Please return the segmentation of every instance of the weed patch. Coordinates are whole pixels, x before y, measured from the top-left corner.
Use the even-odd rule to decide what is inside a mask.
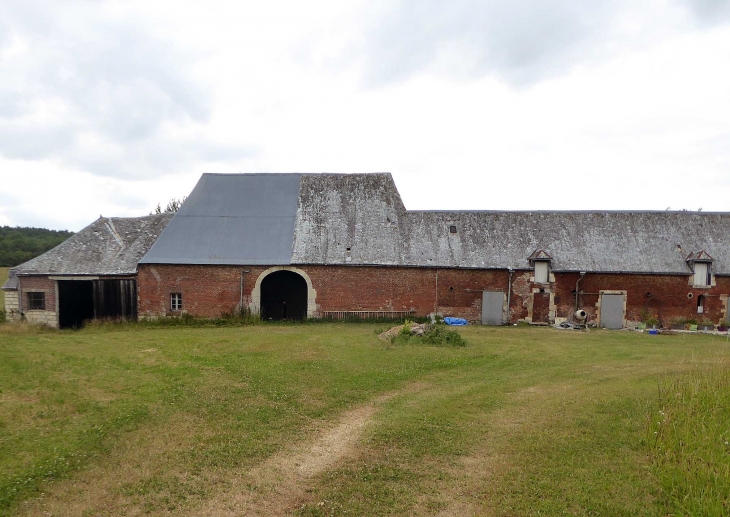
[[[658,403],[650,417],[647,439],[652,448],[654,472],[661,485],[668,509],[681,515],[726,516],[730,506],[730,362],[723,362],[716,365],[671,378],[660,385]]]
[[[405,345],[405,344],[418,345],[452,347],[463,347],[467,346],[467,341],[455,330],[449,328],[444,324],[439,323],[432,325],[426,325],[423,334],[412,334],[410,321],[406,321],[399,333],[391,338],[391,343],[397,345]]]

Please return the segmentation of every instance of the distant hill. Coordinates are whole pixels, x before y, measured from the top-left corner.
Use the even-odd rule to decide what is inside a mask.
[[[29,260],[47,251],[72,236],[74,232],[66,231],[56,231],[39,228],[31,228],[0,226],[0,267],[13,267]]]

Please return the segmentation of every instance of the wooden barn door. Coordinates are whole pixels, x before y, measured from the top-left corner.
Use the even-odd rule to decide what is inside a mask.
[[[94,314],[97,319],[122,319],[137,320],[137,289],[136,280],[132,279],[112,279],[110,280],[94,280]]]
[[[533,294],[533,300],[532,323],[549,323],[550,294],[551,293],[538,293]]]

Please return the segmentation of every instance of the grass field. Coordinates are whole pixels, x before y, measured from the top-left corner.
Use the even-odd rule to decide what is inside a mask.
[[[7,281],[8,277],[8,269],[10,268],[4,267],[0,267],[0,288]],[[0,311],[4,311],[5,304],[4,293],[3,291],[0,291]]]
[[[393,345],[376,338],[383,325],[352,324],[266,325],[238,328],[102,328],[57,332],[0,325],[0,514],[5,515],[328,515],[590,515],[621,516],[726,515],[730,497],[728,409],[730,346],[725,338],[694,335],[660,336],[613,331],[573,332],[542,328],[467,327],[459,330],[469,343],[463,348]],[[683,457],[688,441],[698,445]]]

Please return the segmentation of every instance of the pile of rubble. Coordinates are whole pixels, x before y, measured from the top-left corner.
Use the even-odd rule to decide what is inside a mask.
[[[390,341],[390,339],[400,334],[405,325],[399,325],[392,328],[378,335],[378,337],[382,340]],[[415,335],[421,336],[429,330],[430,326],[428,323],[418,324],[410,323],[410,334]]]

